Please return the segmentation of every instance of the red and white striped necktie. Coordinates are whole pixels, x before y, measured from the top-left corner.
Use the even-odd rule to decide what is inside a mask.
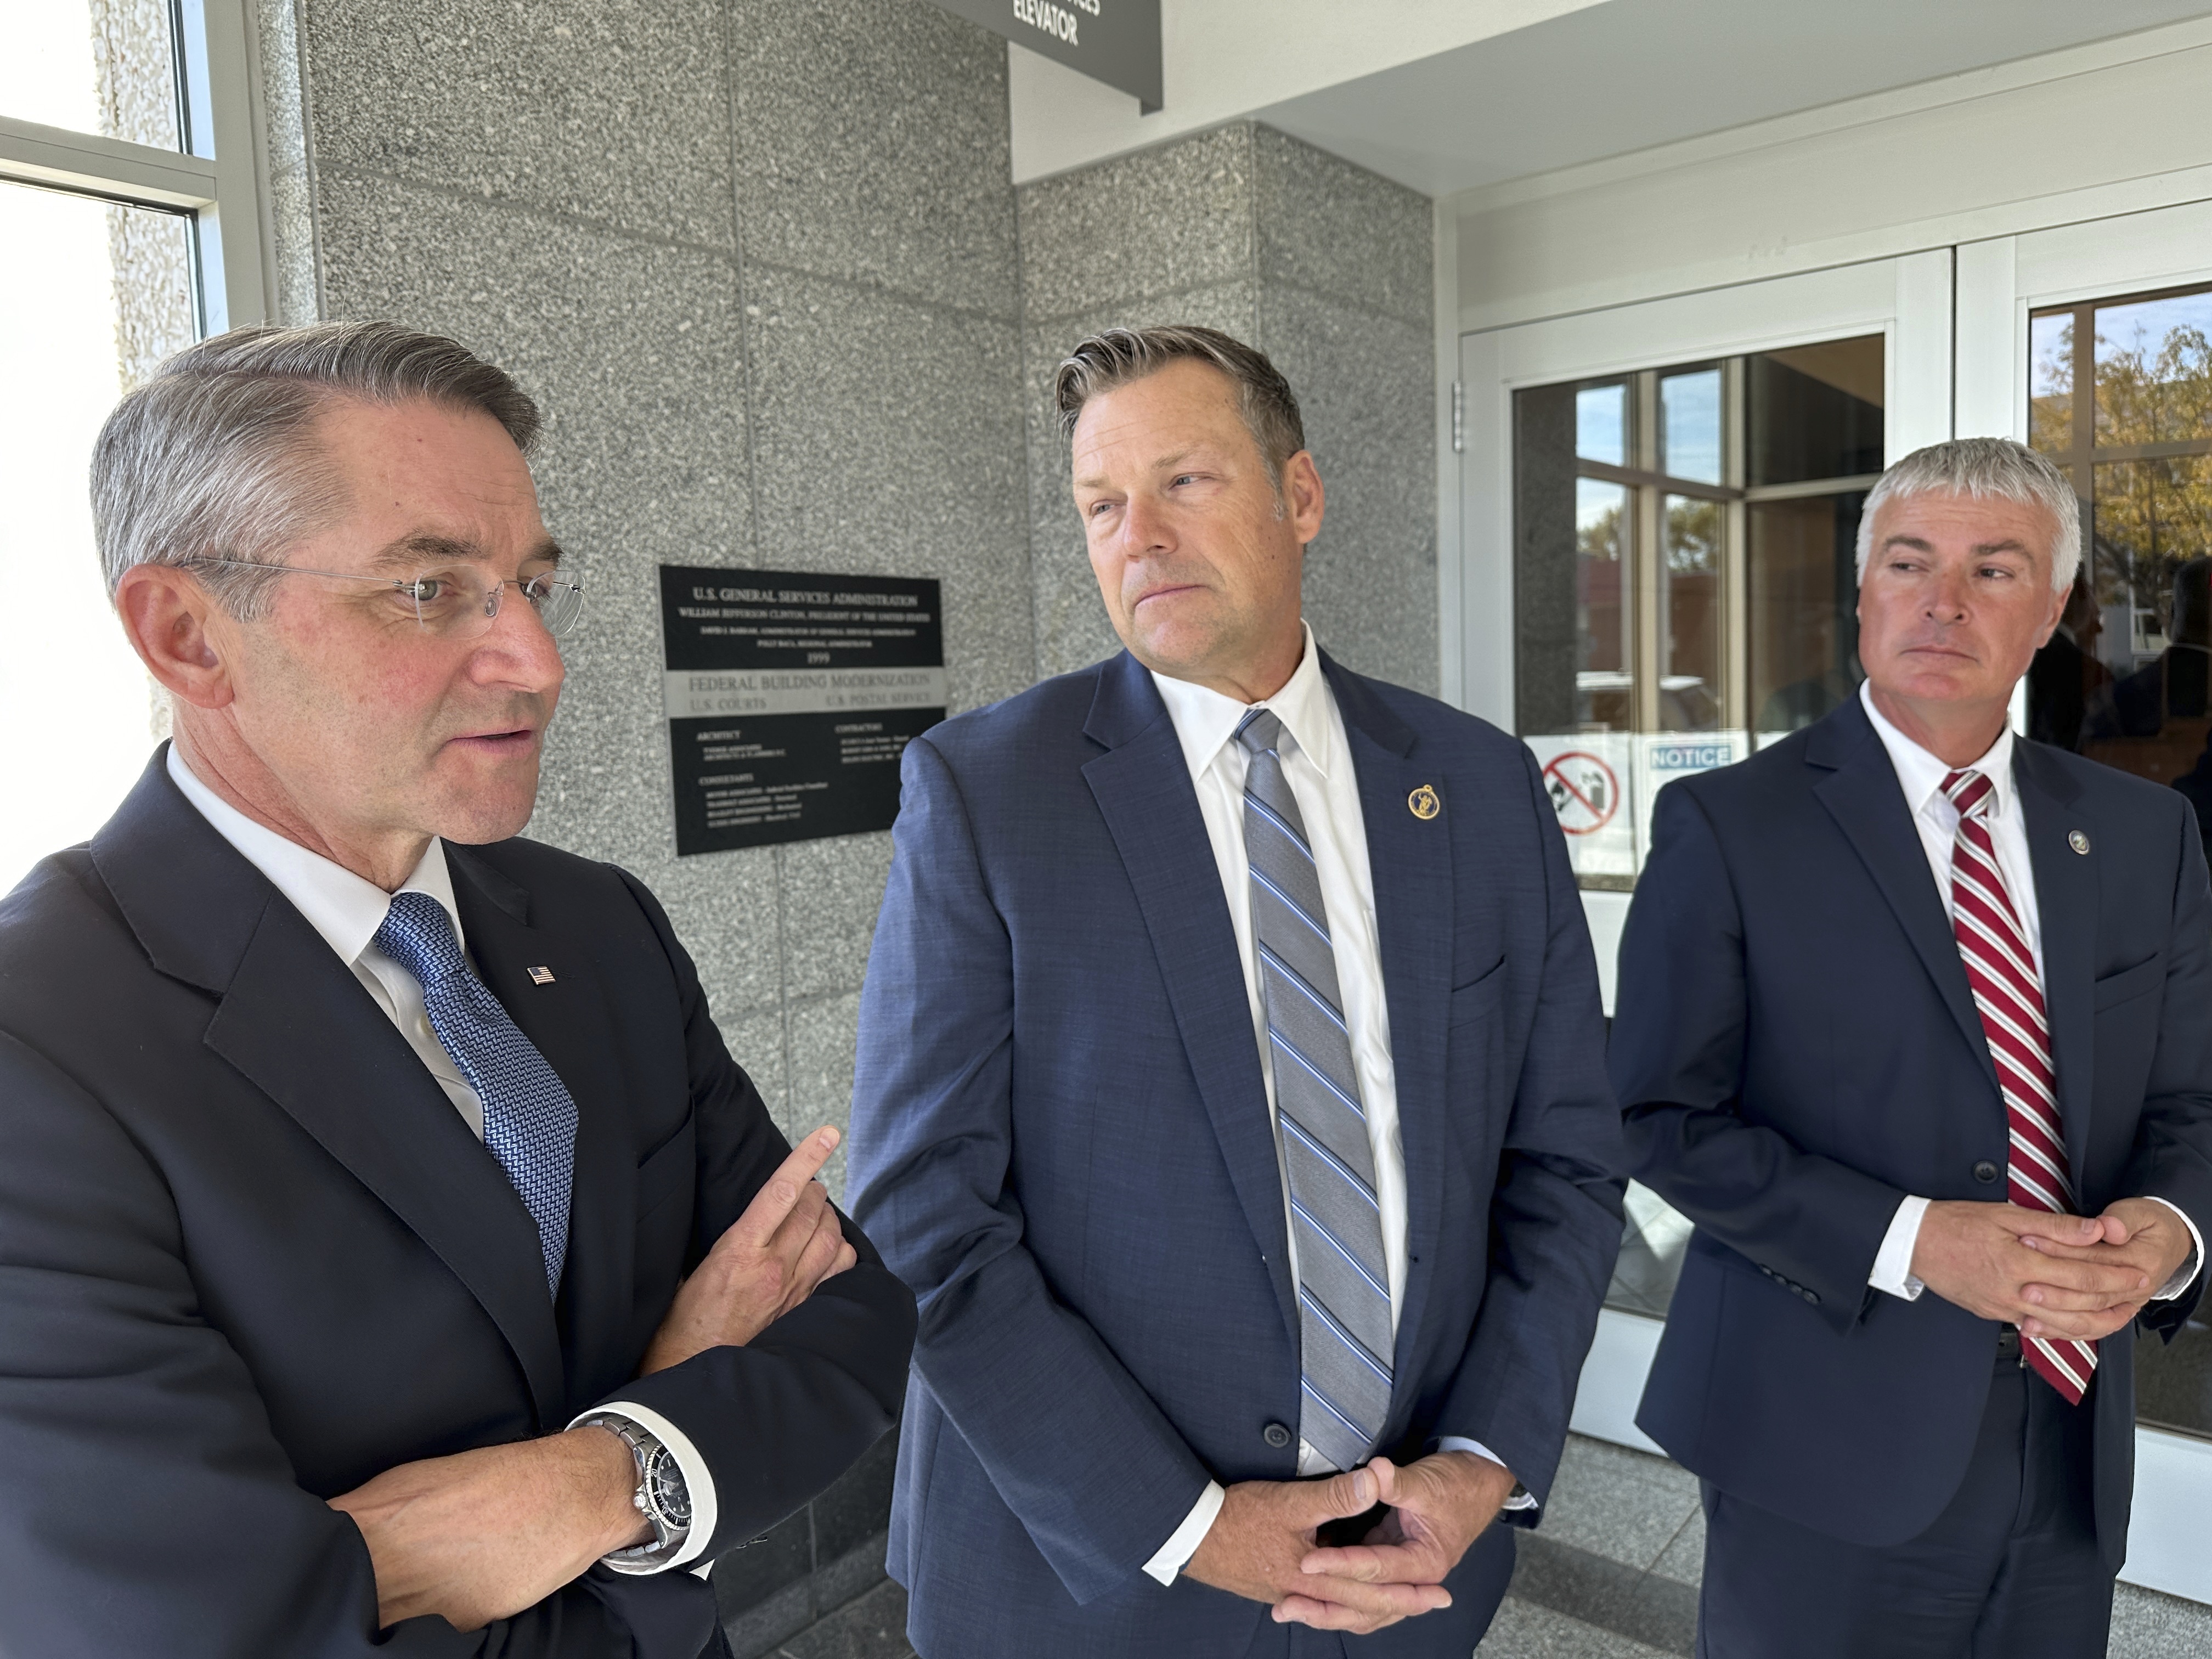
[[[1984,815],[1994,794],[1991,781],[1978,770],[1954,770],[1941,786],[1960,812],[1953,853],[1954,930],[2005,1102],[2009,1136],[2008,1197],[2021,1207],[2061,1213],[2074,1213],[2074,1195],[2056,1097],[2046,1011],[2035,960],[2003,878]],[[2095,1342],[2023,1338],[2027,1363],[2069,1402],[2078,1404],[2085,1395],[2099,1358]]]

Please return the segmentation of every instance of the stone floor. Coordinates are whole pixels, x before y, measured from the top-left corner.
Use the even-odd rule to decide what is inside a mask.
[[[1581,1437],[1571,1437],[1540,1531],[1523,1534],[1513,1588],[1479,1650],[1482,1659],[1654,1659],[1692,1654],[1704,1537],[1695,1480],[1668,1460]],[[914,1659],[904,1635],[905,1595],[886,1579],[775,1647],[759,1651],[760,1659]],[[2212,1608],[2122,1584],[2118,1589],[2108,1659],[2201,1659],[2212,1650]]]

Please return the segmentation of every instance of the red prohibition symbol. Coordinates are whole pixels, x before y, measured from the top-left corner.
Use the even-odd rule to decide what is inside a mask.
[[[1616,775],[1603,759],[1583,751],[1562,751],[1543,767],[1544,785],[1553,802],[1563,832],[1571,836],[1589,835],[1604,827],[1618,811],[1621,793]]]

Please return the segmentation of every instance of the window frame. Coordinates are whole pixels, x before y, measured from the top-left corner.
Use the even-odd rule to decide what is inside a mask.
[[[251,0],[178,0],[172,10],[179,84],[180,151],[22,120],[0,112],[0,180],[183,216],[191,221],[196,322],[201,337],[270,319],[276,289],[269,171],[257,68],[258,40]]]

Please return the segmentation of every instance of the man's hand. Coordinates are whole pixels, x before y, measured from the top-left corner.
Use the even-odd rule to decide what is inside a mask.
[[[2196,1245],[2186,1226],[2169,1206],[2146,1198],[2115,1200],[2099,1218],[2087,1218],[2100,1230],[2094,1241],[2084,1244],[2065,1236],[2046,1237],[2030,1232],[2021,1241],[2029,1249],[2062,1261],[2136,1270],[2148,1287],[2106,1328],[2093,1334],[2111,1334],[2139,1312],[2145,1301],[2170,1281],[2189,1259]],[[2073,1335],[2080,1333],[2058,1329],[2040,1313],[2034,1318],[2019,1322],[2024,1334],[2033,1336]],[[2045,1285],[2031,1285],[2030,1295],[2046,1289]]]
[[[813,1178],[840,1143],[839,1131],[825,1126],[804,1139],[683,1283],[647,1351],[638,1375],[647,1376],[681,1363],[713,1346],[745,1345],[771,1323],[808,1298],[821,1281],[854,1266],[857,1259],[821,1184]]]
[[[1370,1632],[1404,1618],[1449,1605],[1450,1596],[1438,1584],[1363,1583],[1348,1578],[1316,1581],[1302,1573],[1300,1564],[1314,1549],[1316,1528],[1328,1520],[1359,1515],[1379,1501],[1382,1489],[1376,1474],[1364,1468],[1321,1480],[1285,1482],[1251,1481],[1228,1487],[1221,1510],[1183,1571],[1198,1581],[1252,1600],[1274,1604],[1277,1623],[1292,1620],[1282,1608],[1291,1599],[1328,1597],[1332,1628]]]
[[[1929,1203],[1917,1238],[1911,1272],[1936,1294],[1983,1318],[2012,1323],[2031,1336],[2096,1340],[2123,1328],[2164,1280],[2153,1271],[2171,1238],[2150,1218],[2136,1218],[2154,1237],[2135,1249],[2116,1247],[2116,1241],[2133,1237],[2127,1222],[2116,1217],[2083,1218],[1976,1201],[1937,1201]],[[2142,1200],[2124,1200],[2160,1212],[2185,1255],[2189,1243],[2186,1230],[2162,1206]]]
[[[603,1554],[643,1541],[650,1530],[632,1503],[636,1480],[635,1457],[620,1437],[603,1428],[584,1427],[535,1441],[492,1447],[398,1466],[328,1503],[353,1518],[369,1549],[378,1590],[380,1626],[431,1613],[442,1616],[458,1630],[472,1631],[533,1606],[588,1570]]]
[[[1379,1499],[1389,1511],[1361,1545],[1313,1549],[1300,1562],[1303,1574],[1334,1581],[1288,1595],[1277,1607],[1278,1620],[1292,1620],[1323,1629],[1361,1628],[1342,1621],[1346,1609],[1334,1599],[1341,1583],[1438,1586],[1498,1512],[1516,1482],[1510,1470],[1488,1459],[1460,1450],[1431,1455],[1401,1468],[1380,1457],[1367,1466],[1380,1484]]]

